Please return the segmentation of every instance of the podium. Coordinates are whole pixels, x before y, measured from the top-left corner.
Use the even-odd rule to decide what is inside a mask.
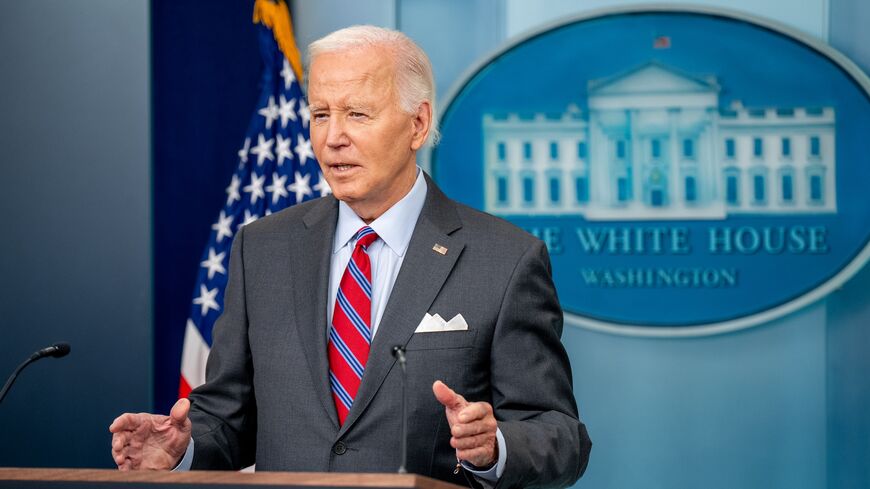
[[[183,472],[147,471],[121,472],[116,470],[96,469],[16,468],[0,468],[0,489],[29,489],[42,488],[65,489],[119,488],[152,489],[204,489],[208,487],[218,489],[277,489],[284,488],[329,489],[387,488],[396,489],[463,489],[459,486],[423,476],[408,474],[272,472],[243,473],[228,471],[193,471]]]

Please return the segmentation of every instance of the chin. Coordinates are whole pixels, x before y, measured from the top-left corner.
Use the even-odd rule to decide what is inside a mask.
[[[337,188],[332,188],[332,193],[335,198],[346,203],[351,203],[357,200],[353,192],[346,189]]]

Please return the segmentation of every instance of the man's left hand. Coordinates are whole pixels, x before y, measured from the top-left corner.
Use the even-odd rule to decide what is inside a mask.
[[[488,402],[469,402],[441,381],[436,381],[433,385],[433,391],[436,398],[445,408],[445,412],[451,431],[450,445],[456,449],[457,458],[479,468],[486,469],[491,467],[497,460],[498,454],[496,433],[497,429],[497,424],[492,407]]]

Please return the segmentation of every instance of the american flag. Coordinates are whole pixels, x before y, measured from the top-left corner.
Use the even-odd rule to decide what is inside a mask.
[[[254,17],[258,31],[260,48],[264,62],[261,93],[242,146],[238,153],[238,166],[226,190],[226,201],[217,218],[202,256],[189,317],[186,324],[181,366],[180,397],[186,397],[191,390],[205,382],[205,366],[212,342],[212,328],[222,309],[232,239],[239,228],[259,218],[300,202],[327,195],[330,191],[315,159],[309,138],[310,113],[300,86],[299,77],[300,57],[293,41],[289,12],[285,3],[256,0]]]

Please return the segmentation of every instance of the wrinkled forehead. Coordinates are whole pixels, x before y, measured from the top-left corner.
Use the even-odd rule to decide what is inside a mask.
[[[377,45],[368,45],[364,46],[356,46],[339,50],[320,53],[311,61],[308,76],[308,96],[323,96],[325,91],[330,92],[334,90],[362,90],[375,92],[382,96],[391,96],[395,90],[397,74],[396,64],[393,51],[389,46]]]

